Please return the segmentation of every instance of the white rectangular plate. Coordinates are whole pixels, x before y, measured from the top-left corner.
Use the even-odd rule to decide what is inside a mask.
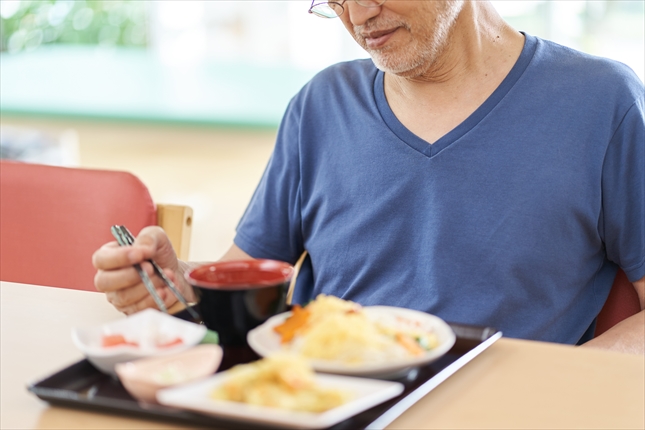
[[[161,390],[157,394],[157,399],[161,404],[189,410],[208,415],[242,421],[273,425],[282,427],[315,429],[329,427],[394,397],[402,393],[404,389],[403,385],[397,382],[333,375],[316,374],[316,383],[322,387],[338,389],[351,393],[353,397],[347,403],[322,413],[312,413],[288,411],[275,408],[255,406],[241,403],[215,400],[210,398],[211,392],[229,377],[228,372],[222,372],[206,380],[183,386]]]

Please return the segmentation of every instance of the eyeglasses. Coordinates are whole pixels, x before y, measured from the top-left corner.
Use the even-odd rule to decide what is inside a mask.
[[[334,1],[329,1],[316,3],[316,0],[313,0],[308,12],[322,18],[335,18],[341,16],[345,9],[343,5],[345,4],[346,0]],[[378,7],[385,3],[386,0],[349,0],[354,1],[361,6],[366,7]]]

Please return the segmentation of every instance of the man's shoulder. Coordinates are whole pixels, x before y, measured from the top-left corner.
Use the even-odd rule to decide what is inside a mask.
[[[348,61],[340,62],[327,67],[315,75],[314,79],[341,79],[346,78],[361,79],[377,71],[372,60],[368,58],[363,59],[359,59]]]
[[[591,87],[601,92],[618,92],[627,97],[642,97],[644,89],[642,82],[630,67],[616,60],[589,54],[543,39],[538,39],[538,44],[532,65],[551,79],[557,79],[565,81],[574,86]]]
[[[373,98],[373,87],[375,77],[378,71],[370,59],[358,59],[334,64],[317,73],[299,92],[294,98],[294,106],[304,106],[326,108],[339,103],[350,106],[356,103],[366,103]]]
[[[375,75],[377,71],[371,59],[359,59],[355,60],[337,63],[327,67],[315,75],[305,87],[309,90],[317,90],[332,91],[336,89],[346,90],[350,87],[356,89],[363,87],[371,87]]]

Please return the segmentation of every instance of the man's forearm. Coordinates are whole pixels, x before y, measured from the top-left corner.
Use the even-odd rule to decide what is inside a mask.
[[[582,347],[590,347],[628,353],[645,355],[645,309],[619,323],[599,336],[582,345]]]

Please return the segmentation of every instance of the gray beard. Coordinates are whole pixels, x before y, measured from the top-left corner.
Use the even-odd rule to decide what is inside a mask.
[[[365,41],[360,35],[362,31],[374,31],[378,29],[401,27],[410,31],[411,28],[408,23],[396,19],[384,18],[373,22],[369,21],[362,26],[354,26],[354,38],[370,55],[376,67],[380,70],[400,76],[412,78],[420,76],[432,69],[439,69],[438,60],[445,51],[453,31],[455,22],[461,9],[461,3],[450,3],[448,7],[440,12],[435,20],[437,24],[433,31],[428,31],[429,37],[424,40],[416,40],[414,44],[405,48],[403,52],[397,54],[382,50],[371,50],[367,48]]]

